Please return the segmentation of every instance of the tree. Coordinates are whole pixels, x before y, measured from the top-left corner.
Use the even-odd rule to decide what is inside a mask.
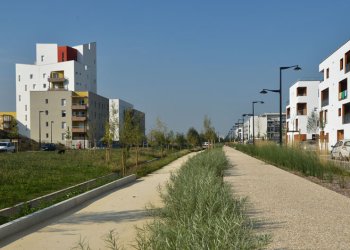
[[[316,134],[317,132],[319,120],[318,114],[314,111],[313,110],[308,118],[307,123],[307,132],[309,133]]]
[[[12,117],[10,121],[10,125],[8,133],[8,135],[10,139],[17,139],[19,135],[18,130],[18,124],[16,119]]]
[[[105,158],[106,162],[109,162],[111,157],[111,152],[113,140],[115,139],[116,131],[118,127],[119,121],[118,123],[117,113],[117,109],[115,108],[115,104],[113,103],[111,107],[109,121],[108,119],[105,123],[104,130],[104,135],[102,139],[103,142],[107,145],[106,150]]]
[[[200,145],[200,138],[199,134],[195,128],[192,127],[188,130],[187,135],[187,140],[190,145],[192,145],[193,148],[199,145]]]
[[[69,126],[67,126],[67,130],[65,132],[65,136],[66,144],[67,148],[71,148],[71,141],[72,137],[71,132]]]
[[[214,144],[216,139],[216,135],[214,127],[212,127],[210,118],[206,115],[205,115],[203,123],[204,129],[204,135],[206,139],[209,143],[209,147],[213,147]]]
[[[163,157],[164,146],[166,145],[166,140],[167,128],[166,124],[162,122],[159,118],[157,118],[156,123],[156,127],[150,131],[149,138],[149,142],[150,140],[151,144],[160,148],[161,153],[161,157]]]
[[[175,138],[175,143],[177,147],[181,150],[183,150],[181,149],[185,146],[186,142],[186,139],[183,133],[176,133]]]

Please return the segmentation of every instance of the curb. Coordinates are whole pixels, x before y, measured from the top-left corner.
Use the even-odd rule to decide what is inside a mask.
[[[25,230],[44,221],[67,211],[87,201],[118,187],[120,187],[135,181],[137,176],[134,174],[123,178],[104,185],[89,191],[48,207],[12,221],[7,223],[0,226],[0,240]]]

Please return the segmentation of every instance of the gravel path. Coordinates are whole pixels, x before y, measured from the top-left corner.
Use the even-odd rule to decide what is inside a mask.
[[[228,170],[225,176],[225,181],[231,184],[235,193],[242,197],[248,197],[248,203],[250,204],[249,213],[253,218],[258,220],[257,227],[257,232],[270,233],[272,237],[272,242],[267,249],[350,249],[350,199],[337,193],[324,188],[307,180],[268,164],[228,147],[223,148],[233,167]]]
[[[108,232],[113,229],[118,233],[119,241],[126,249],[130,249],[135,242],[136,233],[135,226],[140,227],[149,220],[148,213],[145,208],[151,204],[157,207],[161,206],[161,201],[159,195],[159,186],[163,186],[169,178],[171,172],[176,171],[187,159],[196,153],[192,153],[177,160],[148,176],[143,178],[138,179],[136,183],[129,185],[81,206],[73,210],[54,218],[47,222],[0,243],[0,249],[33,249],[38,250],[47,249],[51,250],[58,249],[70,249],[76,246],[80,238],[86,238],[92,250],[96,249],[105,249],[105,243],[103,239]]]

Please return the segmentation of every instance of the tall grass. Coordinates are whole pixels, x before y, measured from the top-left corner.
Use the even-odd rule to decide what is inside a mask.
[[[334,175],[345,176],[349,176],[348,172],[340,168],[329,162],[321,161],[317,154],[313,152],[302,150],[298,148],[286,147],[281,147],[275,144],[266,144],[254,146],[255,145],[246,145],[238,144],[233,146],[238,150],[277,166],[283,168],[299,172],[306,176],[312,176],[316,177],[320,179],[330,178]]]
[[[137,240],[139,249],[251,249],[257,249],[267,244],[267,236],[255,236],[252,231],[253,225],[245,214],[244,210],[245,204],[243,200],[233,198],[232,193],[229,186],[223,182],[222,175],[224,170],[228,165],[227,159],[221,149],[215,149],[200,154],[192,158],[180,169],[178,173],[171,175],[165,191],[162,195],[162,199],[164,203],[164,208],[160,209],[155,215],[154,221],[146,225],[143,229],[139,229]]]

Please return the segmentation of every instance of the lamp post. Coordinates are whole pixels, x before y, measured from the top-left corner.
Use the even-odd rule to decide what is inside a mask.
[[[244,130],[244,117],[247,116],[248,117],[253,115],[251,114],[246,114],[248,113],[242,115],[243,119],[243,132]],[[250,128],[249,127],[248,132],[247,140],[248,138],[249,140],[249,134],[250,130],[249,132]],[[250,124],[250,120],[249,123]],[[250,125],[248,126],[250,127]],[[244,141],[243,142],[244,144]]]
[[[263,104],[265,103],[262,101],[254,101],[252,102],[252,106],[253,122],[253,145],[255,145],[255,123],[254,119],[255,121],[254,105],[254,104],[258,103]]]
[[[292,65],[294,66],[288,66],[280,67],[279,70],[279,88],[278,90],[274,90],[264,89],[259,93],[264,94],[266,94],[268,91],[271,92],[279,93],[279,114],[280,112],[279,117],[280,121],[279,122],[279,142],[282,147],[282,70],[284,70],[292,68],[297,71],[302,69],[297,65]]]
[[[52,143],[52,125],[54,122],[55,121],[51,121],[51,145]]]
[[[41,113],[44,113],[44,111],[39,111],[39,151],[41,148]]]

